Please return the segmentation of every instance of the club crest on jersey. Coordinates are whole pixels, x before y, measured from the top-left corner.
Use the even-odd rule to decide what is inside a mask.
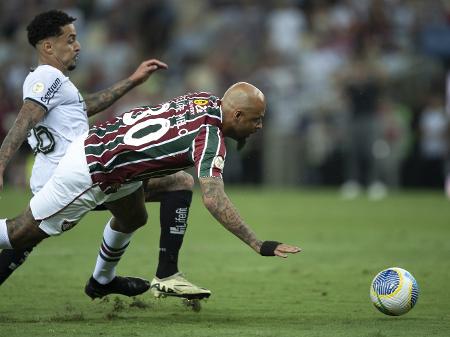
[[[223,170],[224,166],[224,159],[220,156],[215,156],[213,160],[213,166],[218,169]]]
[[[63,231],[67,231],[73,228],[77,223],[78,222],[73,222],[66,220],[65,219],[61,225],[61,230]]]
[[[45,86],[42,82],[39,82],[35,83],[32,87],[32,92],[35,93],[39,93],[43,91],[45,87]]]

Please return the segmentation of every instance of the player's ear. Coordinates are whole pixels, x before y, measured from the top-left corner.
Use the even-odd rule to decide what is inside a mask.
[[[41,47],[44,53],[49,54],[49,55],[53,54],[53,44],[48,40],[43,40],[45,41],[41,42]]]
[[[242,115],[242,111],[238,110],[237,109],[234,113],[234,117],[237,121],[238,120],[240,119]]]

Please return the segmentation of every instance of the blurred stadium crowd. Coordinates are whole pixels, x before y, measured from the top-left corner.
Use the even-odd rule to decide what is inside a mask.
[[[411,186],[442,187],[444,183],[445,163],[449,145],[447,126],[450,114],[446,113],[446,86],[450,46],[450,2],[437,0],[267,0],[158,0],[36,1],[16,0],[0,2],[0,139],[4,137],[21,105],[23,80],[36,61],[32,47],[28,45],[25,28],[33,16],[42,11],[54,8],[62,9],[78,19],[75,23],[82,48],[80,64],[70,77],[83,94],[100,90],[129,75],[142,59],[157,57],[169,64],[170,69],[151,78],[148,82],[119,101],[102,118],[113,115],[135,105],[157,103],[188,91],[205,90],[220,95],[234,81],[248,81],[261,88],[269,101],[264,131],[251,139],[241,154],[229,146],[225,179],[230,182],[297,186],[340,185],[345,196],[351,197],[363,186],[369,187],[374,197],[381,197],[387,188]],[[26,146],[10,167],[9,184],[25,185],[23,175],[19,174],[27,151]]]

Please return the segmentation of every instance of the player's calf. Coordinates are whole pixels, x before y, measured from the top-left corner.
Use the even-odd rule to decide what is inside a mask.
[[[41,241],[50,236],[39,228],[39,221],[35,220],[31,212],[30,207],[26,211],[17,217],[9,220],[7,219],[0,219],[0,249],[23,249],[37,245]]]
[[[23,264],[29,255],[32,251],[34,247],[20,250],[6,249],[2,250],[0,254],[0,285],[4,283],[15,270]]]

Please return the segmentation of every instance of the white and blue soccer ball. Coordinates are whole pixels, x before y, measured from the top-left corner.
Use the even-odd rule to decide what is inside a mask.
[[[412,274],[402,268],[392,267],[379,272],[372,281],[370,289],[370,298],[375,307],[381,312],[388,315],[397,316],[405,314],[413,308],[417,302],[419,294],[419,288],[415,279]]]

